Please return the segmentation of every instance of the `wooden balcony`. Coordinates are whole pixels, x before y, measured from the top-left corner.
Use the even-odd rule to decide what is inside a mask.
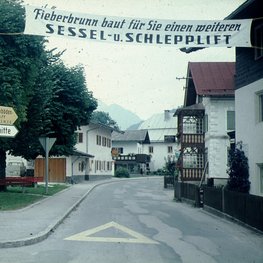
[[[180,142],[182,146],[184,144],[191,145],[204,144],[204,134],[182,134]]]
[[[182,168],[181,171],[181,180],[184,181],[200,181],[202,177],[202,174],[204,169],[202,168]]]

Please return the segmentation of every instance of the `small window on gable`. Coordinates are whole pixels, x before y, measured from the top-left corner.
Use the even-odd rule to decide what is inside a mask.
[[[235,111],[227,111],[227,129],[228,131],[233,130],[235,130]]]
[[[255,58],[256,60],[262,58],[263,56],[263,24],[260,25],[255,28],[255,42],[254,47],[255,45]]]
[[[152,152],[153,154],[153,146],[149,146],[148,150],[150,155]]]

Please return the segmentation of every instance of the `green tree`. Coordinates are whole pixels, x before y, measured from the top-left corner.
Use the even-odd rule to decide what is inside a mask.
[[[35,85],[39,74],[39,67],[41,67],[46,60],[46,56],[44,49],[45,40],[41,37],[18,35],[13,35],[13,33],[23,32],[24,26],[24,11],[19,0],[1,0],[0,5],[0,28],[1,28],[0,43],[0,105],[13,107],[19,117],[15,124],[19,130],[21,126],[21,123],[27,119],[27,108]],[[6,151],[11,149],[12,139],[0,138],[0,178],[5,177],[5,171]],[[0,190],[4,188],[0,186]]]
[[[117,122],[110,117],[109,113],[101,111],[95,111],[92,113],[92,117],[91,120],[96,123],[100,123],[109,126],[118,130],[120,130],[119,126],[118,126]]]
[[[0,138],[0,178],[5,176],[5,161],[6,157],[5,153],[8,149],[12,154],[22,156],[27,159],[33,159],[39,154],[43,152],[38,140],[39,136],[48,136],[57,138],[56,143],[51,152],[52,155],[67,155],[73,152],[75,141],[75,131],[79,126],[88,124],[92,111],[96,109],[97,103],[90,92],[87,90],[83,68],[79,66],[71,68],[67,68],[60,60],[60,54],[54,54],[54,50],[50,51],[45,51],[45,40],[41,37],[17,35],[10,35],[9,32],[22,32],[24,24],[24,10],[20,5],[20,1],[14,1],[4,0],[0,2],[0,24],[3,35],[0,35],[0,105],[13,107],[17,113],[18,119],[15,124],[19,130],[18,135],[13,139],[8,139]]]
[[[229,156],[229,167],[228,171],[229,177],[227,185],[227,189],[234,191],[245,193],[248,193],[250,188],[249,175],[249,171],[248,160],[243,150],[242,149],[242,143],[238,143],[235,149],[230,151]]]
[[[84,74],[84,70],[80,65],[72,68],[67,68],[63,63],[59,63],[52,66],[53,76],[53,80],[55,84],[52,92],[53,96],[48,106],[49,110],[46,120],[51,122],[45,126],[44,133],[56,137],[57,139],[55,146],[51,149],[51,154],[56,155],[68,155],[72,153],[76,142],[75,131],[82,125],[87,125],[90,120],[92,112],[97,108],[97,102],[87,88]]]

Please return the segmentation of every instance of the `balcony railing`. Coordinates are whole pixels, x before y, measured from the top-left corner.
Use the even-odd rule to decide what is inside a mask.
[[[204,168],[182,168],[181,171],[181,180],[184,181],[200,181],[202,177],[203,169]]]
[[[181,144],[203,144],[204,142],[204,134],[182,134],[181,140]]]

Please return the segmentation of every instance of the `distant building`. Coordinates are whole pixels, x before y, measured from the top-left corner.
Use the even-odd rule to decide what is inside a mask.
[[[49,158],[49,182],[77,182],[85,180],[100,179],[114,176],[114,165],[111,154],[112,140],[111,135],[114,130],[112,127],[96,123],[90,123],[89,125],[81,126],[79,130],[76,131],[77,143],[75,146],[76,149],[71,156],[62,156]],[[42,177],[44,176],[44,158],[37,158],[35,161],[35,176]]]
[[[234,90],[235,62],[189,62],[188,67],[187,79],[184,103],[184,107],[177,110],[176,115],[178,118],[178,136],[181,146],[180,165],[181,179],[184,181],[200,181],[202,177],[206,174],[206,178],[219,179],[216,183],[226,183],[221,179],[227,179],[228,152],[230,147],[228,132],[235,131],[235,113]]]
[[[85,179],[99,179],[107,177],[110,177],[114,175],[114,165],[112,159],[111,153],[112,143],[112,132],[117,130],[109,126],[101,124],[91,122],[88,126],[82,126],[81,129],[76,132],[77,136],[77,143],[75,146],[78,151],[86,154],[91,155],[87,157],[82,169],[81,163],[78,161],[77,169],[76,173],[85,172]]]
[[[138,173],[145,174],[149,169],[149,164],[151,159],[149,154],[147,154],[148,146],[150,143],[149,135],[147,130],[128,130],[122,133],[113,132],[112,139],[112,157],[114,161],[116,170],[119,167],[124,167],[128,169],[130,173],[134,173],[134,174]]]
[[[150,144],[147,147],[144,152],[151,155],[150,170],[153,171],[164,168],[166,162],[168,158],[175,158],[176,153],[179,151],[178,144],[176,139],[177,129],[177,120],[173,117],[174,111],[166,110],[162,113],[154,115],[139,125],[138,130],[148,130],[150,140]]]

